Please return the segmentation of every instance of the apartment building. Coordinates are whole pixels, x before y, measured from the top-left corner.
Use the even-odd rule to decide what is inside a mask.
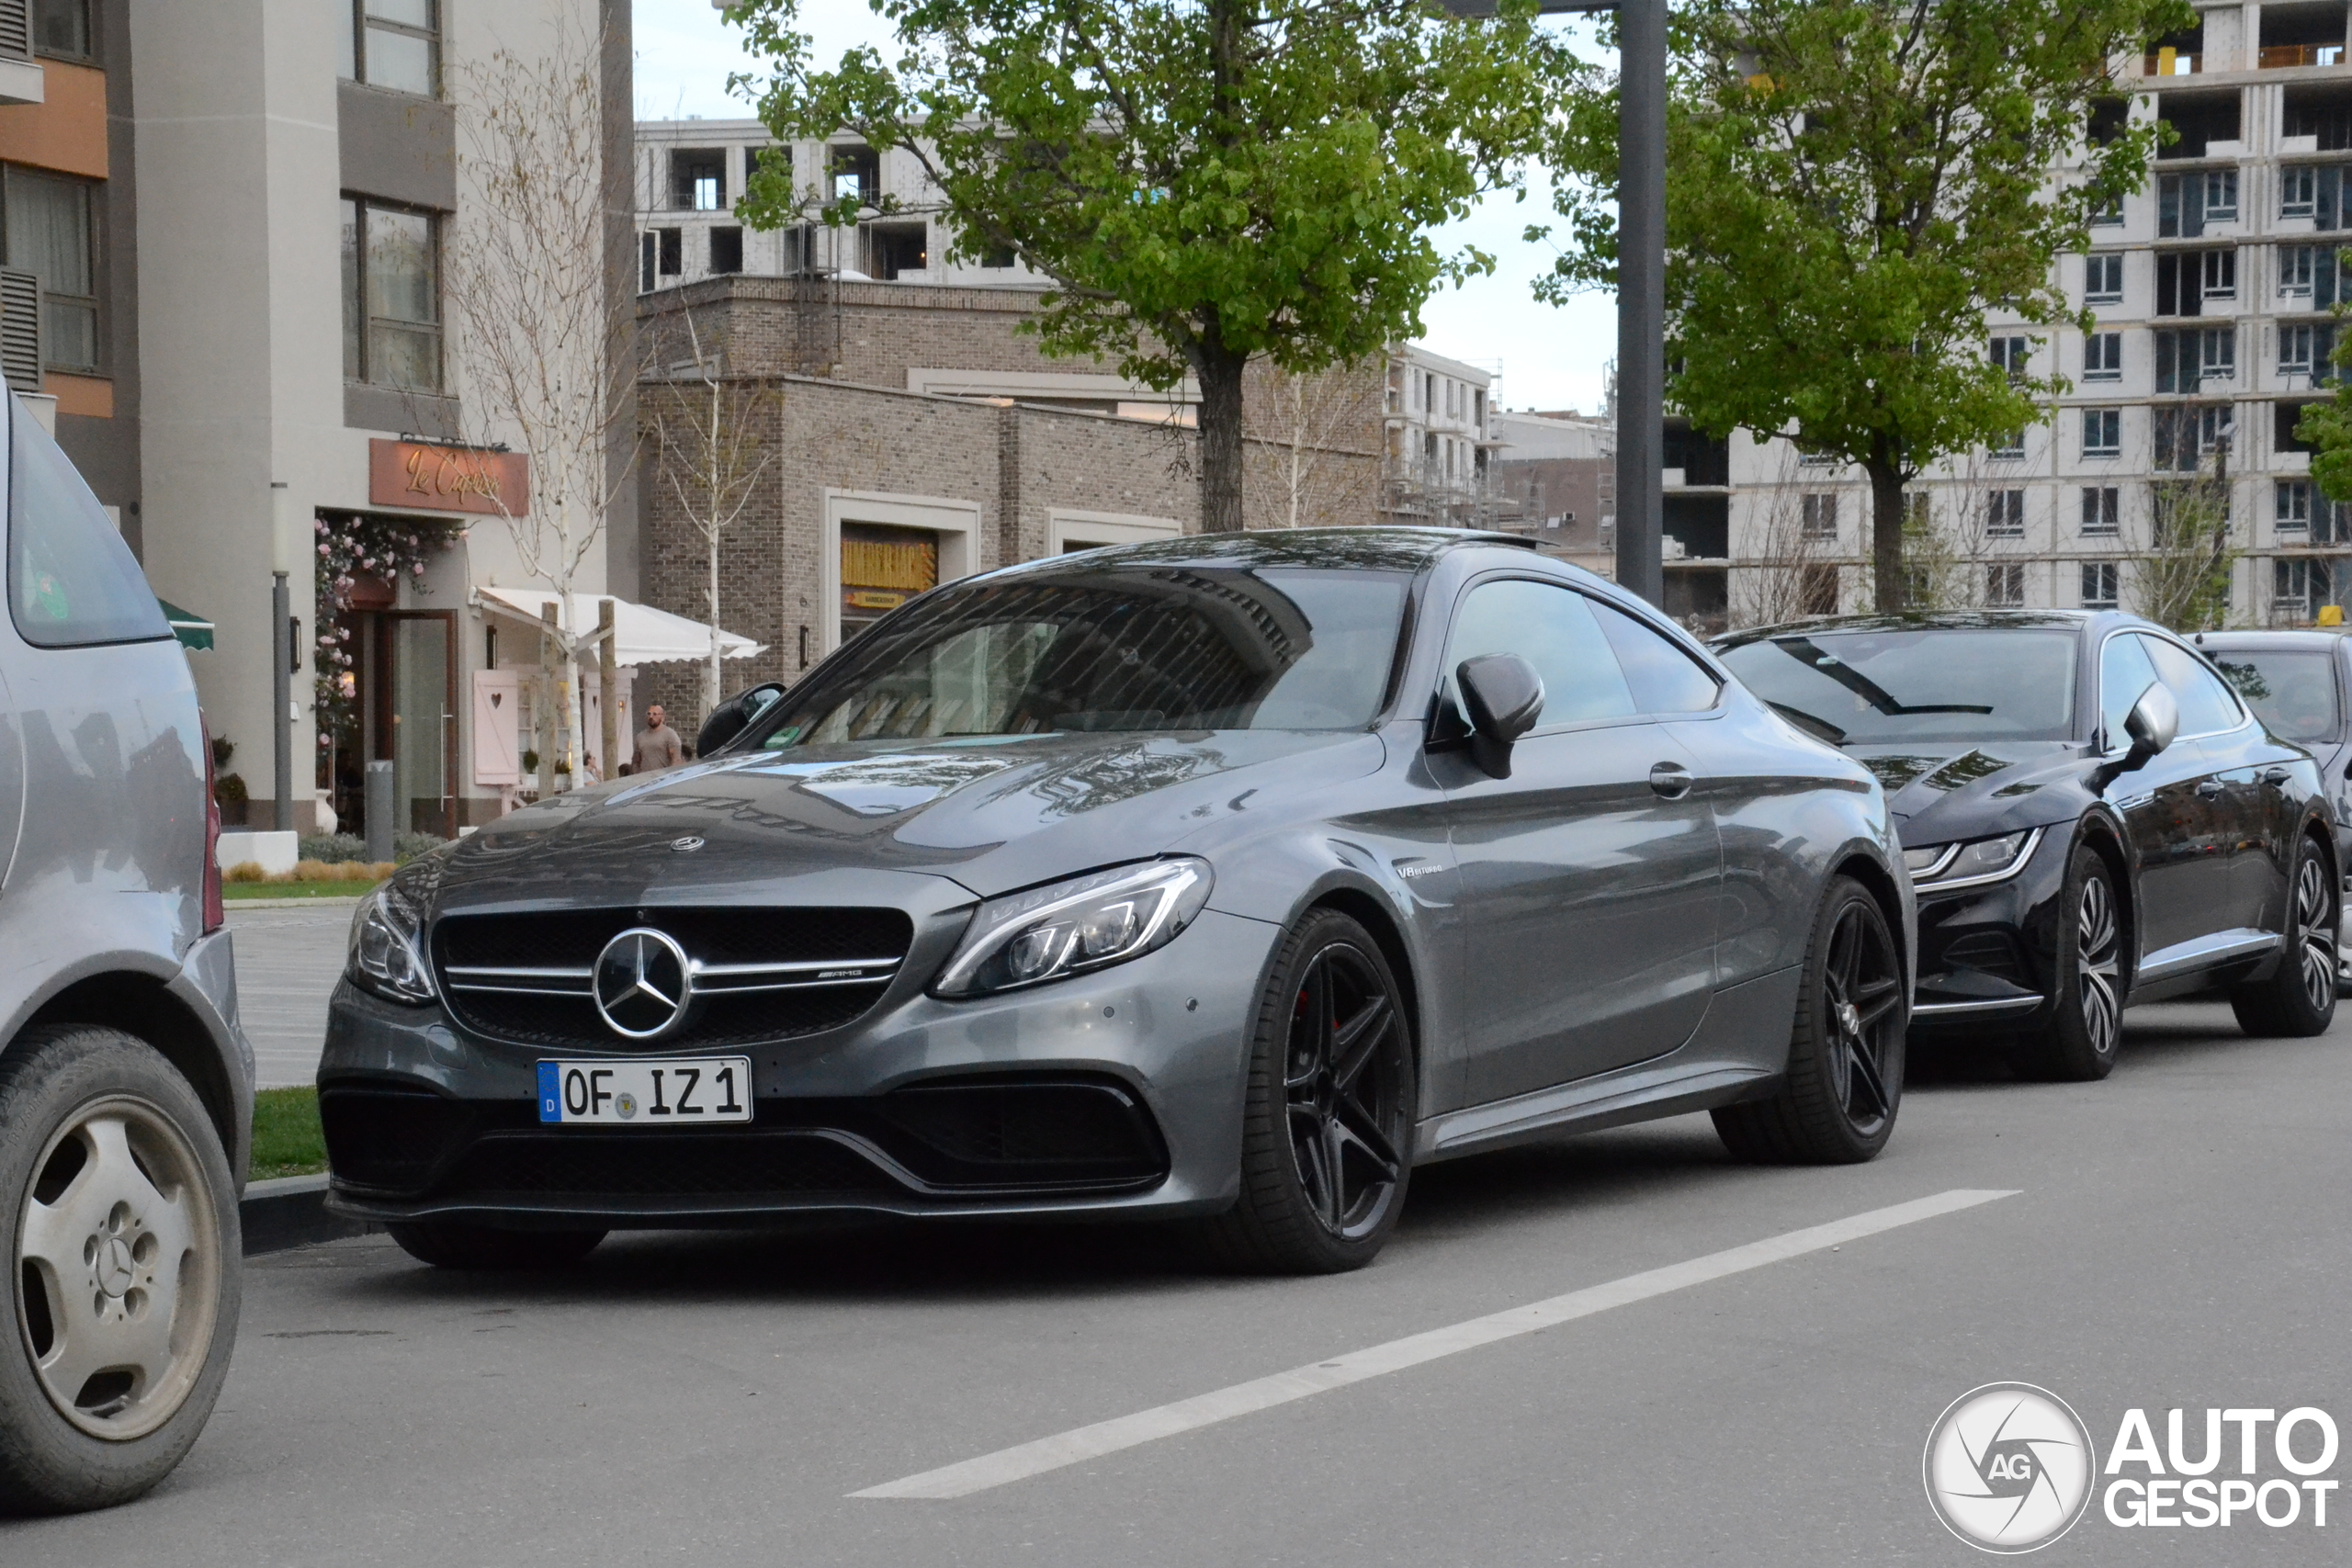
[[[480,393],[446,298],[444,256],[459,226],[480,220],[476,173],[460,154],[458,118],[477,64],[585,51],[603,93],[608,185],[612,288],[625,299],[630,265],[628,4],[605,0],[0,0],[0,192],[6,224],[0,283],[0,362],[11,388],[52,410],[58,438],[116,517],[160,596],[179,607],[209,725],[270,827],[277,663],[287,662],[292,688],[294,826],[310,829],[330,802],[347,825],[358,816],[366,761],[395,764],[401,830],[452,831],[506,809],[524,783],[514,758],[528,742],[504,696],[537,661],[535,613],[495,599],[534,586],[485,491],[526,492],[534,462],[518,432],[466,413]],[[613,578],[595,550],[573,586],[589,592],[634,587],[634,501],[617,511]],[[275,576],[287,578],[294,626],[281,646],[271,610]]]
[[[1489,469],[1496,527],[1532,538],[1540,548],[1605,575],[1613,575],[1615,534],[1614,425],[1611,419],[1569,412],[1493,412],[1489,427],[1494,446]]]
[[[2346,167],[2352,167],[2352,76],[2344,0],[2301,0],[2292,4],[2199,4],[2197,24],[2130,62],[2131,117],[2168,120],[2179,138],[2159,152],[2147,184],[2098,220],[2086,254],[2063,259],[2058,277],[2070,300],[2096,312],[2094,331],[2041,329],[1996,316],[1984,351],[1996,365],[2071,382],[2044,420],[2008,442],[1959,457],[1921,478],[1912,504],[1926,509],[1932,541],[1915,584],[1934,603],[2034,606],[2135,605],[2135,581],[2186,479],[2225,480],[2238,559],[2230,605],[2233,624],[2300,624],[2352,593],[2352,511],[2317,495],[2295,427],[2304,406],[2325,392],[2338,302],[2346,298]],[[1737,434],[1725,446],[1730,551],[1720,617],[1745,621],[1865,606],[1869,600],[1870,493],[1860,471],[1808,458],[1789,443]]]
[[[1386,439],[1382,508],[1387,521],[1487,528],[1496,525],[1503,510],[1488,468],[1498,445],[1492,425],[1494,374],[1476,366],[1438,355],[1416,344],[1391,350],[1387,364]]]

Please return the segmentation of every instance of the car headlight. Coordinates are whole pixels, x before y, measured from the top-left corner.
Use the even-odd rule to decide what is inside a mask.
[[[1916,885],[1939,887],[2000,880],[2020,869],[2040,841],[2044,830],[2037,828],[1992,838],[1905,849],[1904,859]]]
[[[1131,960],[1166,945],[1195,919],[1208,897],[1214,878],[1206,862],[1188,856],[1117,868],[989,900],[980,907],[960,943],[930,988],[942,998],[979,996],[1026,987]]]
[[[413,1006],[434,1001],[437,992],[422,952],[422,925],[440,873],[437,862],[414,876],[409,873],[424,863],[418,861],[365,897],[356,910],[349,939],[346,976],[356,987],[390,1000]]]

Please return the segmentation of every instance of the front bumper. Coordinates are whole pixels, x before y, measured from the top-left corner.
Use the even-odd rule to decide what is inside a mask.
[[[334,997],[319,1079],[337,1212],[373,1221],[446,1219],[521,1227],[682,1227],[738,1224],[794,1213],[848,1211],[910,1215],[1187,1214],[1222,1210],[1238,1194],[1244,1077],[1260,981],[1279,928],[1212,910],[1158,953],[1093,974],[989,998],[948,1003],[924,995],[913,976],[851,1025],[746,1051],[752,1057],[753,1120],[750,1126],[657,1134],[630,1128],[543,1128],[536,1120],[536,1065],[541,1058],[595,1055],[498,1042],[465,1032],[439,1007],[401,1008],[342,984]]]
[[[2055,915],[2074,840],[2068,831],[2048,829],[2022,868],[2001,881],[1939,894],[1932,885],[1917,887],[1919,967],[1911,1018],[1914,1032],[1993,1028],[2005,1030],[2034,1027],[2046,1020],[2054,981],[2051,955],[2055,950]]]

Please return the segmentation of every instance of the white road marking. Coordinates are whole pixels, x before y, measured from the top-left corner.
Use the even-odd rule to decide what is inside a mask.
[[[851,1494],[852,1497],[881,1499],[953,1499],[1573,1320],[2015,1195],[2016,1190],[1954,1190],[1790,1233],[1382,1344],[1193,1397],[1035,1440]]]

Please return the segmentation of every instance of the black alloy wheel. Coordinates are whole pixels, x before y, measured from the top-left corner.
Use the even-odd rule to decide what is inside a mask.
[[[1804,970],[1792,1029],[1790,1063],[1781,1088],[1771,1099],[1715,1109],[1712,1116],[1730,1152],[1744,1159],[1772,1163],[1845,1163],[1869,1159],[1883,1147],[1892,1130],[1901,1099],[1908,1016],[1903,966],[1883,913],[1868,890],[1849,877],[1833,879],[1818,916]]]
[[[1415,1094],[1411,1034],[1399,987],[1380,949],[1360,924],[1337,911],[1319,909],[1310,913],[1286,940],[1261,1002],[1247,1093],[1240,1198],[1235,1208],[1205,1226],[1211,1252],[1226,1264],[1263,1271],[1332,1273],[1371,1262],[1395,1224],[1405,1195]]]
[[[2011,1065],[2021,1076],[2051,1081],[2094,1081],[2111,1072],[2120,1046],[2120,1017],[2127,997],[2123,924],[2115,880],[2107,862],[2090,847],[2078,844],[2074,850],[2057,910],[2052,964],[2053,986],[2049,1021],[2039,1030],[2021,1038],[2011,1053]]]
[[[2331,1024],[2336,1001],[2337,930],[2338,912],[2335,873],[2326,852],[2315,837],[2302,840],[2295,863],[2283,953],[2270,977],[2231,991],[2233,1010],[2243,1029],[2251,1036],[2301,1038],[2323,1033]]]

